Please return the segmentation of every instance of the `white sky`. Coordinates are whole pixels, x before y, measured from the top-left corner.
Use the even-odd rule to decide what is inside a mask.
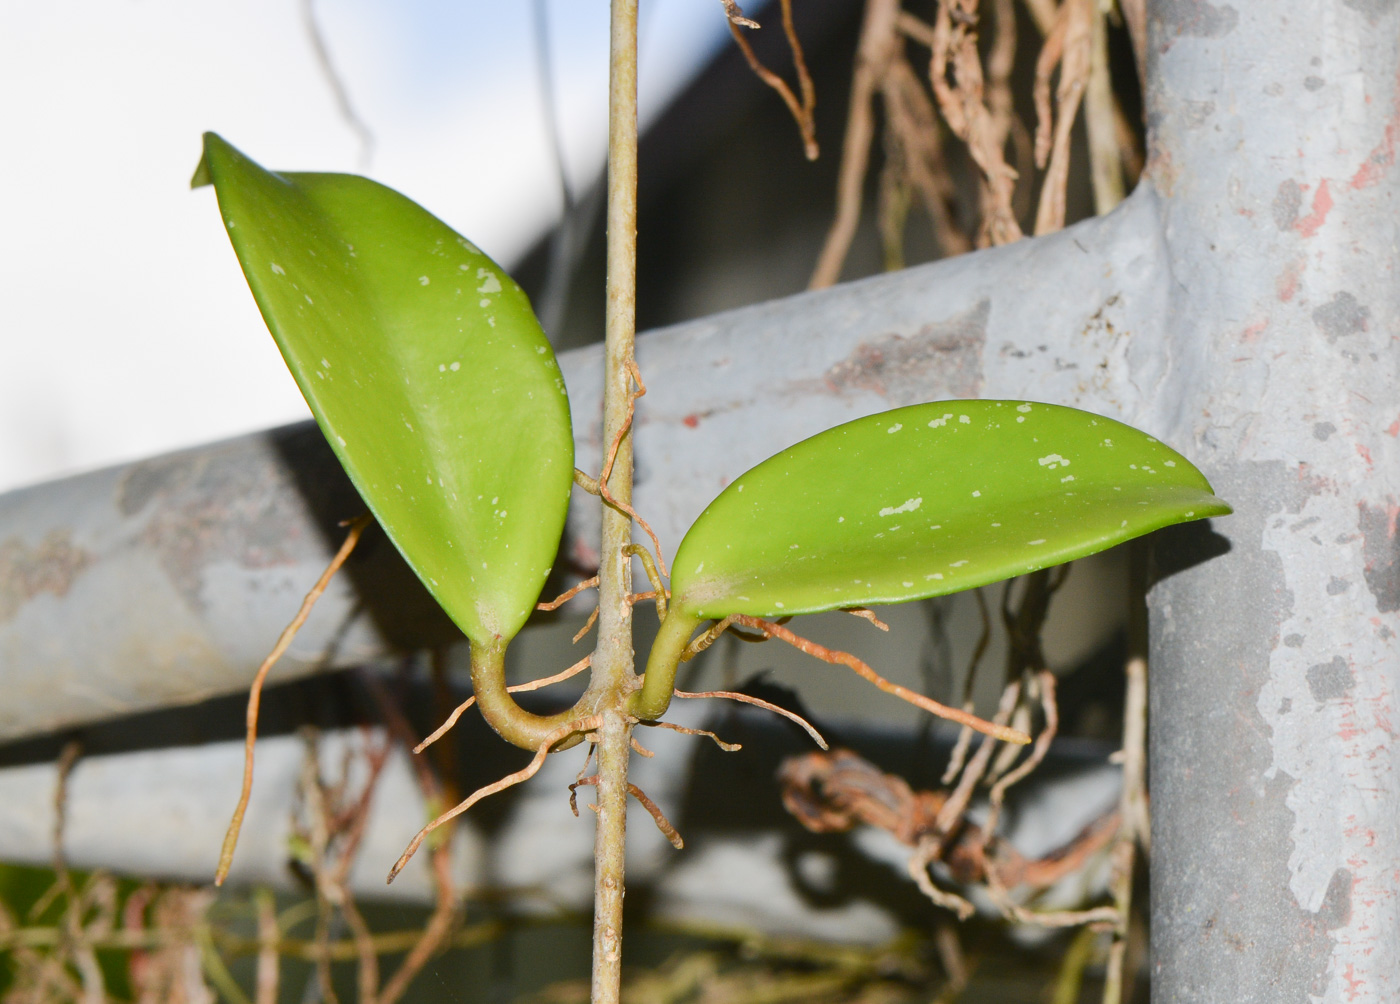
[[[60,4],[9,4],[0,10],[0,351],[0,490],[291,421],[309,414],[259,317],[219,221],[212,190],[188,190],[204,130],[214,130],[271,169],[358,171],[360,149],[317,65],[298,0],[73,0]],[[561,206],[544,120],[530,0],[317,0],[317,19],[356,109],[377,141],[368,174],[419,201],[508,267],[552,224]],[[607,0],[548,0],[558,107],[571,177],[581,187],[601,169],[606,145]],[[728,37],[719,0],[642,0],[640,91],[644,125]]]

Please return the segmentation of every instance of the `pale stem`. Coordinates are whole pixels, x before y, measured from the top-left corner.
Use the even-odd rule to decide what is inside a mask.
[[[631,725],[624,706],[636,684],[632,651],[631,558],[624,551],[631,543],[631,517],[604,505],[600,551],[598,641],[593,660],[593,685],[603,695],[598,709],[605,719],[599,735],[598,823],[595,840],[595,908],[592,986],[592,1004],[618,1004],[620,997],[621,950],[628,756]],[[612,443],[623,427],[629,410],[635,332],[637,132],[636,116],[637,0],[611,0],[607,245],[608,259],[605,342],[603,443]],[[625,504],[631,503],[633,458],[631,433],[621,439],[607,484],[612,496]]]

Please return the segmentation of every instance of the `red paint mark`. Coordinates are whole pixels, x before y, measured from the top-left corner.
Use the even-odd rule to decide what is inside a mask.
[[[1330,194],[1327,178],[1323,179],[1314,195],[1312,203],[1312,210],[1310,214],[1297,220],[1294,225],[1295,229],[1305,238],[1312,238],[1324,222],[1334,203]]]
[[[1393,438],[1400,437],[1400,417],[1398,417],[1385,431]]]
[[[1258,337],[1268,326],[1268,319],[1267,317],[1250,325],[1243,330],[1240,337],[1242,341],[1248,344],[1256,341]]]
[[[1400,137],[1400,96],[1394,101],[1391,117],[1387,123],[1382,141],[1374,148],[1350,180],[1350,187],[1355,190],[1363,189],[1377,183],[1395,163],[1397,141]],[[1400,91],[1400,80],[1397,80],[1397,90]]]
[[[700,419],[698,414],[693,413],[683,418],[683,424],[689,428],[697,428],[699,424]]]
[[[1368,466],[1368,469],[1373,467],[1373,462],[1371,454],[1368,448],[1362,444],[1356,444],[1355,449]]]
[[[1278,298],[1281,302],[1289,302],[1297,292],[1301,276],[1306,266],[1306,258],[1301,258],[1285,266],[1276,283],[1276,291]]]
[[[1344,976],[1347,986],[1346,994],[1349,1001],[1355,1001],[1361,992],[1361,988],[1367,983],[1364,979],[1357,978],[1354,972],[1354,963],[1348,962]]]

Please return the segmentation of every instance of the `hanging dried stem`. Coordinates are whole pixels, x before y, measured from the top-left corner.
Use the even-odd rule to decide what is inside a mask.
[[[527,766],[479,789],[456,806],[440,815],[420,830],[413,838],[404,852],[389,872],[387,881],[391,882],[408,862],[426,837],[433,831],[470,808],[482,799],[533,777],[543,764],[553,745],[575,733],[587,733],[600,727],[603,722],[602,716],[594,715],[574,720],[557,728],[547,735],[538,748],[536,754]]]
[[[814,113],[816,100],[815,91],[793,20],[791,0],[780,0],[784,32],[793,57],[801,98],[797,97],[783,79],[762,65],[744,35],[744,29],[759,29],[758,23],[744,16],[734,0],[723,0],[731,34],[752,70],[763,82],[780,96],[799,128],[806,158],[810,161],[819,158],[819,148],[815,135]]]
[[[1096,214],[1107,214],[1124,199],[1124,166],[1118,132],[1116,115],[1118,108],[1113,91],[1109,66],[1106,16],[1096,3],[1092,11],[1090,71],[1084,97],[1084,106],[1091,180]]]
[[[1044,759],[1058,731],[1058,712],[1056,699],[1054,674],[1047,670],[1042,670],[1036,677],[1041,697],[1042,709],[1045,720],[1044,726],[1037,736],[1030,753],[1021,763],[998,779],[993,785],[989,794],[989,814],[983,825],[985,833],[989,836],[995,832],[1007,790],[1035,770]]]
[[[279,637],[275,645],[258,670],[251,686],[246,716],[245,763],[240,796],[224,840],[215,877],[215,886],[222,885],[230,869],[241,826],[250,798],[261,691],[268,673],[288,648],[333,577],[349,557],[372,518],[367,514],[346,523],[348,529],[345,540],[330,563],[304,599],[298,612]]]
[[[1022,745],[1029,744],[1030,738],[1024,733],[993,722],[989,722],[956,708],[948,706],[885,679],[865,663],[849,653],[827,648],[795,634],[775,622],[745,615],[736,615],[735,623],[757,629],[772,637],[777,637],[807,654],[826,662],[846,666],[881,690],[908,702],[932,714],[958,722],[1001,740]]]
[[[982,629],[969,661],[964,680],[962,700],[962,709],[970,713],[975,709],[972,697],[977,672],[991,639],[992,622],[983,590],[978,588],[972,591],[978,606]],[[951,784],[963,767],[974,730],[964,725],[960,730],[947,766],[940,782],[945,785]]]
[[[867,172],[870,145],[874,136],[874,121],[872,101],[896,41],[895,28],[899,11],[899,0],[867,0],[852,82],[849,108],[838,178],[835,216],[809,284],[810,289],[826,288],[837,281],[859,221],[863,185]]]
[[[787,718],[804,729],[823,750],[829,749],[827,742],[815,728],[801,716],[780,706],[753,696],[736,692],[727,691],[685,692],[675,689],[674,696],[687,699],[696,698],[723,698],[763,708]],[[666,723],[658,723],[665,727],[680,728]]]
[[[1008,81],[1015,53],[1014,14],[1004,3],[998,9],[996,44],[990,54],[989,67],[993,71],[992,98],[998,108],[994,114],[984,94],[984,76],[978,41],[979,0],[941,0],[931,37],[930,83],[944,117],[954,133],[967,144],[970,155],[980,172],[981,225],[978,246],[1005,244],[1020,239],[1022,232],[1014,214],[1013,201],[1017,172],[1006,163],[1004,152],[1012,115]]]
[[[1092,63],[1094,0],[1063,0],[1054,25],[1046,38],[1037,62],[1034,98],[1037,113],[1036,164],[1045,169],[1034,232],[1040,235],[1061,229],[1064,225],[1072,127],[1089,78]],[[1052,113],[1050,95],[1051,78],[1058,65],[1059,80],[1055,93],[1055,105]]]
[[[592,653],[566,669],[550,676],[506,687],[507,693],[516,693],[532,691],[566,680],[589,668],[592,660]],[[477,700],[473,694],[456,707],[442,725],[412,749],[415,754],[420,753],[443,736]]]

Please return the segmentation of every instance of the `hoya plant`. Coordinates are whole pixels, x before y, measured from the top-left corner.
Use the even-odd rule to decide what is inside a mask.
[[[619,1],[622,57],[614,57],[610,175],[610,278],[603,469],[595,474],[575,470],[567,389],[547,339],[518,284],[473,244],[401,194],[360,176],[266,171],[217,135],[208,134],[194,184],[213,184],[226,229],[263,317],[326,437],[375,519],[470,643],[473,701],[501,737],[536,754],[529,767],[479,791],[423,828],[391,872],[391,880],[429,831],[491,793],[534,774],[547,755],[587,741],[598,747],[598,806],[594,1000],[618,999],[627,760],[633,727],[662,721],[673,695],[677,667],[732,625],[745,626],[851,667],[889,692],[1008,741],[1026,743],[1028,736],[888,683],[858,657],[813,646],[785,625],[795,615],[917,600],[964,590],[1088,555],[1164,526],[1231,512],[1187,458],[1137,429],[1072,408],[1025,401],[936,401],[859,418],[794,445],[737,478],[703,512],[676,547],[673,565],[631,541],[631,416],[642,387],[632,350],[635,210],[635,77],[635,5]],[[590,685],[571,708],[549,716],[520,708],[505,683],[504,654],[535,608],[555,559],[574,482],[596,494],[605,514],[600,558],[598,648],[572,670],[591,669]],[[632,557],[648,569],[662,626],[640,675],[631,663]],[[221,877],[231,854],[241,812],[230,832]]]

